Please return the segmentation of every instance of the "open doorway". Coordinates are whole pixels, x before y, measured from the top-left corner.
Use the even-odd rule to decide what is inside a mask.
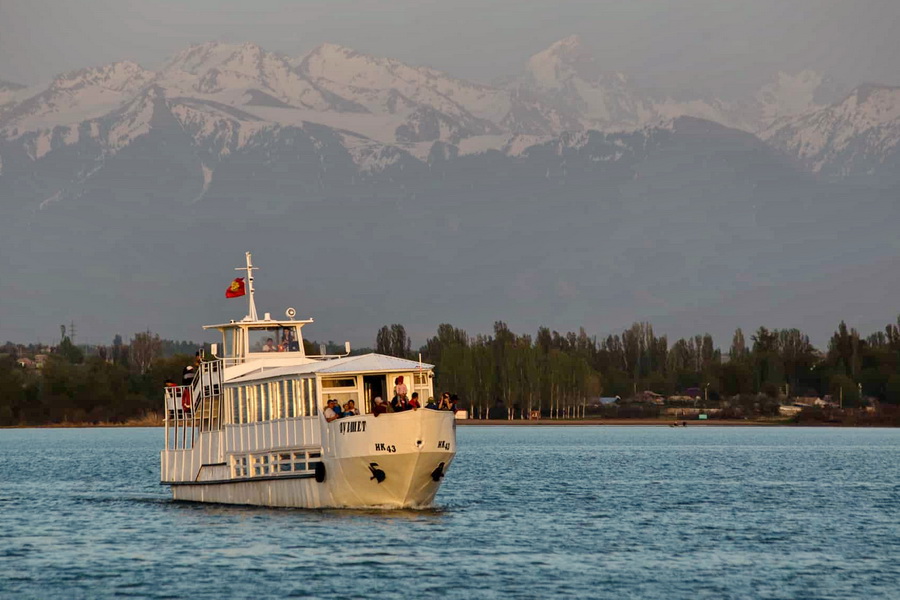
[[[386,403],[391,399],[386,396],[386,375],[363,375],[365,410],[366,413],[371,413],[374,402],[374,398],[380,396]]]

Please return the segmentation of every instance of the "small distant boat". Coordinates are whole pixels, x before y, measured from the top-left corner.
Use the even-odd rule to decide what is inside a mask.
[[[287,319],[258,318],[255,306],[251,254],[246,255],[246,283],[239,277],[226,295],[249,297],[249,312],[242,320],[204,327],[222,332],[222,344],[212,344],[212,360],[200,362],[192,384],[165,388],[165,447],[161,453],[161,483],[170,486],[175,500],[297,508],[348,507],[422,508],[430,506],[456,453],[456,425],[453,412],[424,409],[373,415],[375,397],[390,399],[399,376],[422,400],[433,397],[433,365],[373,353],[351,357],[348,342],[343,355],[306,355],[301,331],[312,319],[296,320],[294,308],[286,309]],[[332,399],[343,405],[353,399],[360,414],[327,421],[324,406]]]

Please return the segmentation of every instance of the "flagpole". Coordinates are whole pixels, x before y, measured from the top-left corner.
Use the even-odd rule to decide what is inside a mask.
[[[242,268],[234,268],[239,271],[246,269],[247,273],[249,305],[249,310],[248,319],[251,321],[258,321],[257,311],[255,306],[254,293],[253,278],[252,271],[256,269],[252,265],[252,254],[249,251],[245,252],[246,258],[246,267]]]

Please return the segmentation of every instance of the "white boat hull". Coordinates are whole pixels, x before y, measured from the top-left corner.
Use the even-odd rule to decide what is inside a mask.
[[[445,472],[453,457],[436,453],[424,453],[387,456],[372,456],[338,459],[325,459],[325,482],[317,482],[314,476],[209,483],[171,484],[174,500],[214,503],[303,508],[426,508],[432,505],[440,484],[440,477],[436,482],[432,475],[442,462],[441,472]],[[380,484],[369,467],[373,462],[386,475]]]
[[[324,468],[324,480],[320,481],[311,473],[228,479],[198,477],[184,481],[168,481],[175,500],[230,504],[304,508],[425,508],[432,504],[441,482],[455,455],[455,421],[452,413],[424,410],[378,416],[367,415],[326,423],[321,418],[322,464]],[[224,474],[224,467],[216,472]]]

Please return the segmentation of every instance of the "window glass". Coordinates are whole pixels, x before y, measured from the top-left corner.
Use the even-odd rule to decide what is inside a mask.
[[[255,327],[249,328],[248,333],[249,351],[254,353],[261,352],[269,353],[288,352],[300,352],[299,339],[297,335],[296,327],[290,326],[283,327],[279,326],[272,326],[270,327]]]
[[[356,387],[356,380],[355,376],[350,378],[332,379],[324,379],[322,382],[322,387],[326,390],[332,388],[337,388]]]

